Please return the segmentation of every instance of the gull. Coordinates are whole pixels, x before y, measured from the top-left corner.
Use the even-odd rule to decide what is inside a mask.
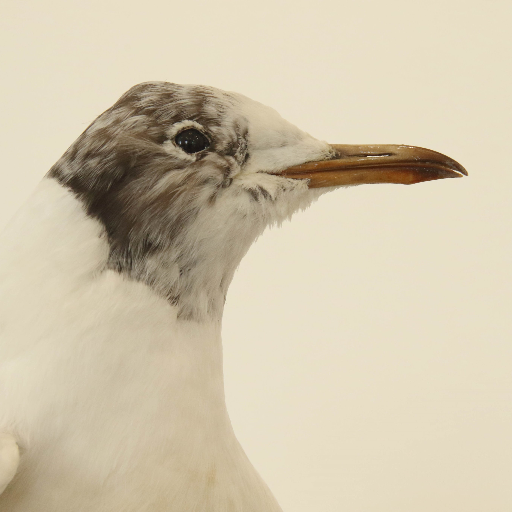
[[[323,194],[343,186],[379,183],[410,184],[468,174],[459,163],[435,151],[403,145],[334,145],[318,140],[283,119],[276,111],[242,95],[204,86],[151,82],[135,85],[86,129],[55,164],[0,237],[0,510],[7,512],[273,512],[282,510],[235,438],[225,403],[222,363],[221,322],[227,291],[236,269],[251,244],[270,224],[279,224]]]

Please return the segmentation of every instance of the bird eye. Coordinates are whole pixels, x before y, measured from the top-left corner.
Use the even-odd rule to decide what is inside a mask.
[[[184,130],[177,134],[174,140],[175,144],[185,151],[187,153],[191,154],[196,153],[205,149],[209,147],[210,142],[206,136],[198,130],[192,128]]]

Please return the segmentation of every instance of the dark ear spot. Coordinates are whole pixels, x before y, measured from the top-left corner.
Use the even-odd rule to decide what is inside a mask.
[[[246,163],[249,157],[248,145],[247,138],[248,134],[247,130],[242,131],[244,132],[239,133],[237,139],[238,147],[236,155],[236,158],[240,165],[242,165]]]

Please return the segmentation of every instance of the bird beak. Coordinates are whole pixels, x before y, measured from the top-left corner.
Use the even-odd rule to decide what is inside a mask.
[[[446,178],[462,177],[468,172],[456,161],[440,153],[419,147],[400,145],[331,145],[334,151],[334,155],[332,159],[310,162],[287,168],[278,174],[291,179],[309,179],[309,188],[382,183],[413,184],[421,182]]]

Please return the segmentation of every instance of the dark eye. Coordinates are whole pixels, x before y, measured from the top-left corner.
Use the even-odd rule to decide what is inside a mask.
[[[183,149],[187,153],[191,154],[196,153],[205,149],[210,146],[210,142],[206,136],[202,133],[196,129],[186,129],[177,134],[174,140],[176,145]]]

